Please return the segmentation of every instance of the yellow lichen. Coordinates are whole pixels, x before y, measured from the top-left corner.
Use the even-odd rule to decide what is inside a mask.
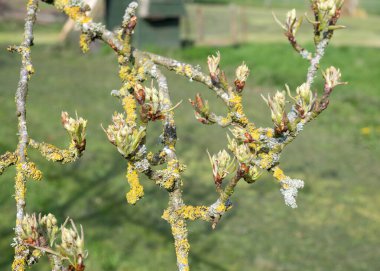
[[[28,0],[27,4],[27,8],[29,8],[34,4],[34,0]]]
[[[42,254],[41,252],[42,251],[38,249],[34,249],[32,253],[33,257],[38,258],[40,258]]]
[[[168,209],[165,209],[161,217],[163,219],[169,222],[170,217],[170,213]]]
[[[206,206],[184,206],[177,210],[178,215],[185,219],[188,219],[193,221],[197,219],[200,219],[207,220],[208,216],[207,218],[208,207]]]
[[[268,129],[266,133],[266,135],[268,138],[272,138],[274,136],[274,132],[273,129]]]
[[[185,65],[184,68],[184,73],[187,77],[191,78],[193,74],[192,73],[192,67],[189,65]]]
[[[63,9],[66,14],[72,19],[77,22],[81,24],[88,23],[92,21],[92,19],[86,15],[82,10],[81,12],[81,8],[77,6],[68,6],[66,5]]]
[[[263,169],[267,169],[271,168],[273,162],[273,158],[271,154],[264,153],[259,155],[260,161],[260,167]]]
[[[137,74],[140,78],[144,78],[145,76],[145,68],[142,66],[140,66],[137,70]]]
[[[174,70],[177,74],[186,76],[186,77],[190,78],[194,77],[193,76],[192,66],[190,65],[180,65],[176,67],[175,66]]]
[[[30,162],[28,164],[28,176],[32,178],[33,179],[38,181],[42,179],[42,172],[38,169],[37,168],[35,164],[36,163]]]
[[[167,165],[167,169],[165,169],[165,174],[163,175],[167,176],[163,179],[162,185],[165,189],[169,190],[172,189],[175,183],[175,182],[179,177],[179,164],[178,160],[174,159],[172,160],[170,160]]]
[[[144,196],[144,193],[143,186],[140,184],[139,179],[137,172],[134,167],[131,163],[128,163],[127,178],[128,182],[130,186],[130,190],[126,195],[127,200],[129,204],[136,204],[137,201]]]
[[[275,167],[273,171],[273,175],[276,179],[280,181],[285,179],[286,177],[286,176],[282,170],[278,167]]]
[[[18,243],[15,248],[15,255],[19,255],[15,257],[13,262],[12,265],[12,271],[25,271],[26,261],[26,256],[23,256],[28,254],[28,247],[23,245],[19,245]]]
[[[43,143],[32,144],[32,146],[40,151],[41,155],[45,157],[47,160],[56,162],[60,162],[64,164],[69,163],[74,161],[78,158],[80,154],[76,146],[75,142],[72,141],[70,145],[68,150],[62,150],[53,145],[47,143],[41,142]]]
[[[23,201],[25,200],[26,189],[25,182],[25,178],[22,172],[18,170],[15,179],[15,196],[16,202]]]
[[[227,211],[231,208],[232,208],[231,204],[230,206],[227,206],[221,202],[222,203],[218,204],[219,205],[215,208],[216,212],[221,214],[226,212]]]
[[[80,36],[79,40],[79,44],[81,49],[83,53],[87,53],[88,52],[90,48],[89,47],[90,39],[89,39],[87,34],[82,33]]]
[[[121,79],[123,83],[125,83],[126,84],[122,87],[126,87],[127,89],[131,89],[135,87],[138,79],[137,78],[136,72],[134,68],[131,69],[129,66],[125,65],[121,65],[119,69],[119,76]]]
[[[136,102],[134,97],[133,96],[133,95],[128,94],[127,96],[123,98],[123,106],[127,116],[126,117],[126,122],[130,125],[135,125],[137,116],[136,113]]]
[[[128,66],[124,66],[124,65],[120,67],[119,72],[119,77],[123,80],[127,80],[127,79],[131,72],[131,68]]]
[[[249,123],[248,119],[245,115],[243,109],[242,101],[242,97],[239,95],[233,94],[229,101],[231,104],[233,108],[234,113],[236,113],[233,116],[238,119],[238,120],[241,124],[246,125]]]
[[[57,9],[61,10],[65,8],[65,7],[69,5],[69,1],[71,0],[56,0],[54,1],[54,5],[55,5]]]
[[[31,162],[28,162],[24,163],[18,163],[16,167],[17,167],[17,171],[21,173],[25,176],[33,179],[38,181],[42,179],[42,172],[36,167],[35,163]]]
[[[17,161],[17,155],[15,153],[7,152],[4,155],[0,156],[0,176],[3,173],[6,168],[10,166],[15,164]]]
[[[28,73],[29,74],[34,74],[35,71],[32,65],[30,64],[28,65],[26,65],[26,69]]]

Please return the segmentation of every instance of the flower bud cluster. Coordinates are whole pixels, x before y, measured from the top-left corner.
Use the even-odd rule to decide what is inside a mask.
[[[248,183],[253,183],[261,177],[262,173],[257,166],[253,165],[251,165],[247,174],[245,175],[244,180]]]
[[[332,66],[328,68],[327,68],[325,72],[323,72],[323,76],[325,80],[325,84],[326,88],[332,89],[339,85],[347,84],[345,82],[341,82],[340,80],[341,78],[341,74],[340,69],[336,69],[336,68]]]
[[[231,139],[227,134],[228,142],[228,146],[229,150],[231,150],[237,159],[240,163],[249,164],[252,160],[254,157],[248,145],[244,143],[239,144],[235,139],[236,138]]]
[[[337,9],[337,3],[341,1],[333,0],[317,0],[316,3],[319,11],[322,12],[327,13],[327,15],[331,17],[331,16],[335,15],[335,13]]]
[[[162,106],[164,102],[164,98],[162,94],[158,89],[154,87],[153,83],[152,81],[151,87],[145,87],[144,93],[142,92],[142,88],[140,88],[140,92],[137,92],[136,96],[143,98],[144,103],[142,104],[141,111],[141,118],[143,122],[153,121],[163,119],[164,117]]]
[[[127,158],[136,153],[139,147],[144,143],[146,134],[146,129],[143,127],[138,128],[127,123],[124,114],[118,113],[115,112],[112,118],[113,124],[109,125],[105,131],[110,142],[117,147],[118,151],[125,157]]]
[[[198,121],[204,124],[212,124],[213,122],[212,118],[211,120],[210,117],[210,111],[208,103],[208,100],[204,101],[199,93],[197,93],[194,101],[190,99],[189,100],[195,111],[195,116]]]
[[[82,226],[80,228],[80,234],[78,231],[72,219],[71,221],[70,219],[71,227],[66,227],[67,220],[61,228],[61,244],[57,246],[59,253],[64,257],[70,259],[70,265],[69,270],[84,270],[84,260],[87,256],[87,252],[84,246],[84,234]]]
[[[40,234],[39,223],[38,224],[37,218],[35,214],[29,215],[31,214],[26,214],[23,219],[22,222],[22,231],[21,238],[27,242],[29,244],[35,245],[39,242],[40,238]]]
[[[220,70],[219,66],[221,57],[220,54],[220,52],[218,51],[215,56],[209,56],[207,62],[210,75],[212,82],[215,84],[219,83],[219,78]]]
[[[308,84],[304,83],[296,89],[296,95],[294,98],[291,94],[289,87],[286,84],[286,87],[289,97],[293,99],[295,103],[295,108],[298,115],[301,119],[305,118],[308,113],[312,111],[316,98],[313,93],[310,89],[310,87]]]
[[[223,180],[230,172],[235,170],[235,161],[233,158],[232,161],[230,156],[226,150],[222,150],[212,156],[211,156],[209,152],[208,154],[212,167],[215,184],[218,186],[220,186]]]
[[[25,214],[21,224],[22,231],[20,236],[25,244],[35,249],[29,251],[28,260],[28,264],[34,264],[43,253],[51,253],[56,256],[61,258],[61,260],[66,260],[70,263],[69,270],[84,270],[83,260],[87,257],[87,252],[84,247],[84,235],[82,226],[79,234],[74,222],[70,220],[71,224],[70,228],[66,227],[67,221],[59,228],[57,224],[57,220],[54,215],[50,214],[43,216],[39,215],[38,217],[34,214]],[[56,239],[61,239],[59,244]],[[57,235],[60,229],[61,235]]]
[[[272,122],[273,121],[275,125],[275,129],[277,133],[281,133],[286,131],[288,122],[287,116],[285,112],[286,99],[285,95],[285,91],[277,91],[275,95],[271,98],[268,94],[268,98],[262,97],[267,104],[271,111]]]
[[[239,66],[236,71],[236,78],[234,84],[235,82],[236,91],[240,94],[243,90],[245,86],[246,81],[249,75],[250,71],[247,65],[243,62],[242,65]]]
[[[72,141],[75,146],[79,151],[83,151],[85,149],[86,143],[86,131],[87,121],[82,118],[78,118],[78,116],[77,115],[76,119],[71,118],[67,112],[62,112],[61,116],[61,120],[62,124],[67,131]]]
[[[314,26],[317,30],[317,33],[326,32],[341,29],[346,27],[340,25],[336,25],[337,20],[340,15],[340,11],[343,5],[344,0],[312,0],[312,7],[317,21],[315,22],[310,21]]]

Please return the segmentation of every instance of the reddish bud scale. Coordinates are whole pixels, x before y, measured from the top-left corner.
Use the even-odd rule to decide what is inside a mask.
[[[195,99],[195,103],[197,108],[201,110],[202,109],[204,108],[204,103],[199,93],[197,93]]]
[[[219,80],[218,76],[216,74],[212,73],[210,73],[210,77],[213,85],[215,85],[219,84],[220,81]]]
[[[223,180],[217,172],[216,176],[214,176],[214,182],[217,187],[220,187],[222,183]]]
[[[249,172],[249,168],[245,163],[241,163],[238,171],[238,174],[241,178],[242,177],[248,173]]]
[[[251,143],[255,141],[252,137],[251,134],[250,135],[247,131],[244,135],[246,138],[244,141],[244,143]]]
[[[243,81],[238,80],[236,79],[234,83],[236,87],[236,92],[241,93],[243,90],[245,86],[245,82]]]
[[[127,29],[131,32],[133,31],[137,23],[137,17],[135,16],[133,16],[130,20],[127,26]]]
[[[143,88],[141,88],[136,91],[135,89],[134,96],[139,104],[141,105],[145,103],[145,92]]]

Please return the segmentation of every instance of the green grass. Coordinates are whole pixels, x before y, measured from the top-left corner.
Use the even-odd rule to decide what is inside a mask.
[[[330,47],[321,67],[333,64],[342,69],[343,79],[350,82],[349,86],[339,88],[333,93],[330,108],[306,128],[304,132],[283,154],[282,167],[288,175],[305,179],[306,185],[298,197],[299,209],[293,210],[285,206],[277,184],[267,174],[255,185],[241,184],[233,197],[234,207],[223,219],[216,230],[212,231],[207,223],[190,223],[191,260],[192,270],[203,271],[275,271],[321,270],[348,271],[379,270],[380,241],[379,180],[380,123],[379,114],[380,103],[379,50],[370,48]],[[116,99],[108,94],[119,86],[114,55],[104,48],[83,57],[78,50],[38,46],[32,50],[36,73],[31,83],[28,104],[29,134],[33,138],[62,146],[68,141],[60,123],[60,111],[66,110],[73,114],[77,110],[79,115],[88,119],[88,147],[83,157],[75,164],[62,166],[45,161],[34,151],[29,153],[46,175],[42,182],[28,182],[28,212],[54,213],[62,222],[68,215],[84,226],[89,256],[87,267],[90,271],[176,270],[173,244],[168,225],[160,217],[168,199],[166,193],[145,180],[146,197],[134,207],[127,205],[125,198],[128,186],[124,176],[126,164],[112,145],[108,143],[99,124],[108,125],[113,112],[122,110]],[[286,44],[258,44],[221,48],[222,64],[231,80],[234,68],[244,60],[251,67],[252,72],[245,94],[245,107],[248,115],[259,125],[270,125],[269,111],[260,97],[261,93],[271,92],[288,82],[292,89],[303,82],[307,65]],[[184,182],[185,199],[187,203],[210,204],[216,199],[206,147],[213,153],[226,146],[225,129],[203,126],[195,121],[189,104],[185,101],[176,111],[179,140],[176,148],[181,161],[188,165]],[[0,80],[1,84],[0,107],[0,153],[14,149],[16,144],[16,120],[13,95],[18,82],[19,56],[5,53],[5,45],[0,48]],[[14,169],[9,169],[0,179],[0,270],[9,270],[13,252],[10,246],[15,215],[13,184]],[[211,109],[224,113],[223,105],[214,99],[212,93],[197,83],[191,83],[172,74],[168,74],[174,103],[192,97],[199,91],[210,100]],[[164,53],[192,63],[201,63],[204,70],[206,56],[217,49],[206,47]],[[150,148],[158,148],[159,122],[150,127]],[[45,260],[31,270],[49,270]],[[361,134],[362,127],[371,127],[371,133],[366,136]]]

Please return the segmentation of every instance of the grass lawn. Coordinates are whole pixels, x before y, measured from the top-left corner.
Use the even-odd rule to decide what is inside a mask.
[[[288,175],[304,179],[307,184],[298,197],[299,208],[294,210],[285,206],[278,186],[270,176],[266,175],[254,185],[241,184],[233,197],[234,207],[223,219],[216,230],[212,231],[207,223],[190,223],[191,263],[194,271],[284,271],[313,270],[356,271],[380,270],[380,194],[380,143],[380,89],[379,49],[356,47],[330,47],[321,66],[334,65],[341,68],[344,80],[351,82],[348,86],[335,89],[329,109],[316,120],[306,127],[304,133],[283,153],[282,166]],[[141,271],[154,270],[161,271],[176,270],[173,242],[167,223],[160,218],[168,200],[166,192],[145,181],[146,197],[135,206],[128,206],[124,197],[128,187],[125,177],[126,163],[107,139],[100,127],[109,123],[113,112],[122,110],[117,101],[108,94],[119,86],[115,56],[101,46],[96,53],[81,55],[78,49],[65,49],[39,45],[37,38],[33,54],[36,73],[31,82],[28,104],[29,134],[33,138],[62,146],[67,142],[65,132],[60,126],[60,111],[66,110],[73,114],[77,110],[78,114],[88,119],[88,146],[84,155],[77,163],[63,166],[45,161],[34,151],[29,153],[44,173],[44,181],[28,183],[27,212],[54,213],[62,222],[68,215],[84,226],[89,256],[86,269],[93,271]],[[246,113],[259,125],[271,125],[269,111],[260,97],[261,93],[271,92],[287,83],[293,89],[304,81],[307,65],[285,44],[267,44],[221,48],[222,63],[230,79],[234,68],[244,60],[253,69],[245,94]],[[179,138],[177,149],[181,161],[188,165],[184,182],[185,199],[187,203],[210,204],[216,197],[206,150],[215,152],[226,146],[225,129],[201,125],[194,119],[191,107],[186,101],[175,111]],[[18,80],[20,61],[18,55],[7,54],[3,43],[0,47],[0,140],[0,153],[16,148],[16,123],[14,94]],[[11,246],[15,213],[13,185],[14,169],[9,169],[0,179],[0,270],[9,270],[13,252]],[[169,83],[174,103],[192,97],[199,91],[210,100],[210,107],[218,112],[225,112],[222,104],[214,99],[212,93],[198,84],[169,74]],[[201,63],[204,70],[206,56],[217,49],[204,47],[164,53],[192,63]],[[149,128],[151,149],[158,148],[159,122]],[[44,259],[34,270],[49,270]],[[322,85],[320,79],[315,87]]]

